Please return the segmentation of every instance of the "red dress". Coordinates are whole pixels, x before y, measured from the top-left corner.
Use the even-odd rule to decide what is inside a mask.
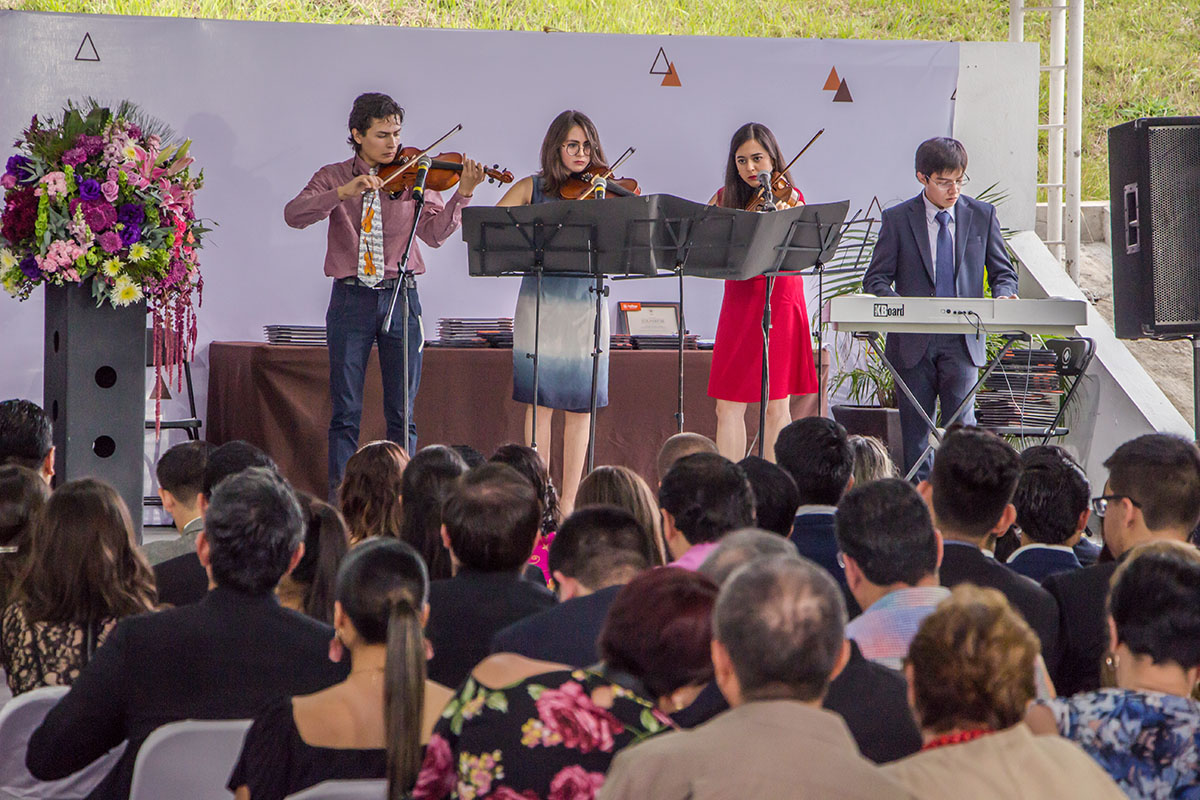
[[[759,402],[761,395],[762,344],[762,316],[767,278],[761,276],[745,281],[726,281],[715,341],[708,391],[709,396],[721,400],[746,403]],[[768,357],[769,375],[769,399],[776,400],[792,395],[813,393],[818,390],[802,276],[782,276],[775,279],[771,299],[771,326]]]

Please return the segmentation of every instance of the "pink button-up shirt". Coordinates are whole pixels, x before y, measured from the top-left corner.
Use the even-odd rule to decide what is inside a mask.
[[[370,167],[356,156],[343,162],[327,165],[316,172],[302,191],[284,207],[284,218],[289,227],[302,228],[328,218],[329,223],[324,273],[334,279],[357,276],[359,237],[363,201],[361,195],[344,201],[339,199],[337,189],[359,175],[369,173]],[[380,199],[383,220],[385,279],[398,276],[398,265],[412,225],[415,202],[409,189],[394,201],[385,189]],[[438,247],[457,230],[461,222],[461,210],[470,200],[456,192],[445,204],[437,191],[426,191],[424,208],[417,229],[417,237],[431,247]],[[419,246],[415,242],[407,264],[414,274],[424,274],[425,267]]]

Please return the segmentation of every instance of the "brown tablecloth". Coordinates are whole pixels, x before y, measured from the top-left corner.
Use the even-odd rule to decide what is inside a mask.
[[[331,410],[328,389],[328,353],[324,347],[281,346],[247,342],[213,342],[210,347],[206,433],[214,444],[242,438],[263,448],[279,465],[284,475],[298,488],[324,498],[327,484],[327,431]],[[421,384],[414,409],[420,444],[469,444],[487,455],[502,443],[523,441],[524,407],[512,400],[512,350],[429,348],[424,353]],[[673,351],[613,351],[610,362],[609,405],[598,412],[595,464],[622,464],[637,471],[653,486],[657,485],[655,461],[661,442],[677,431],[677,353]],[[712,437],[716,432],[715,401],[706,395],[711,351],[686,351],[684,360],[686,429]],[[377,353],[373,352],[368,366],[360,442],[383,438],[385,430]],[[560,480],[562,414],[554,415],[552,473]],[[793,398],[793,417],[815,412],[815,397]],[[747,410],[747,434],[752,440],[757,429],[757,404]]]

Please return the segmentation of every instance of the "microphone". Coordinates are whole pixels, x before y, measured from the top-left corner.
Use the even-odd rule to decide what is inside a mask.
[[[418,161],[417,172],[413,189],[413,197],[419,202],[423,202],[424,197],[425,185],[429,168],[431,167],[432,161],[428,156],[422,156]]]
[[[607,179],[602,175],[594,175],[590,184],[594,187],[593,196],[598,199],[604,199],[606,195],[607,183]]]
[[[772,188],[772,179],[771,172],[764,170],[758,174],[759,185],[763,195],[763,210],[768,211],[776,211],[776,206],[774,200]]]

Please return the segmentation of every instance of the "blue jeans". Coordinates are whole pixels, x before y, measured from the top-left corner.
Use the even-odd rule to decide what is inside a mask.
[[[971,360],[962,335],[939,334],[932,336],[924,356],[911,368],[895,367],[928,416],[935,421],[935,402],[940,399],[940,424],[944,426],[948,418],[969,395],[978,377],[978,369]],[[911,469],[927,445],[929,430],[918,412],[903,393],[897,389],[904,454],[904,474]],[[967,425],[975,425],[974,403],[972,402],[957,421]],[[918,481],[928,477],[932,462],[927,456],[914,477]]]
[[[409,453],[415,453],[417,439],[416,426],[411,413],[420,382],[422,337],[420,321],[421,309],[416,287],[400,291],[391,327],[387,333],[379,332],[391,301],[392,289],[377,290],[334,281],[326,317],[327,338],[330,362],[330,393],[332,410],[328,436],[328,468],[330,497],[335,498],[346,463],[358,448],[365,372],[373,344],[378,344],[387,439],[404,445]],[[409,298],[408,333],[410,407],[404,409],[403,342],[403,304],[405,290]]]

